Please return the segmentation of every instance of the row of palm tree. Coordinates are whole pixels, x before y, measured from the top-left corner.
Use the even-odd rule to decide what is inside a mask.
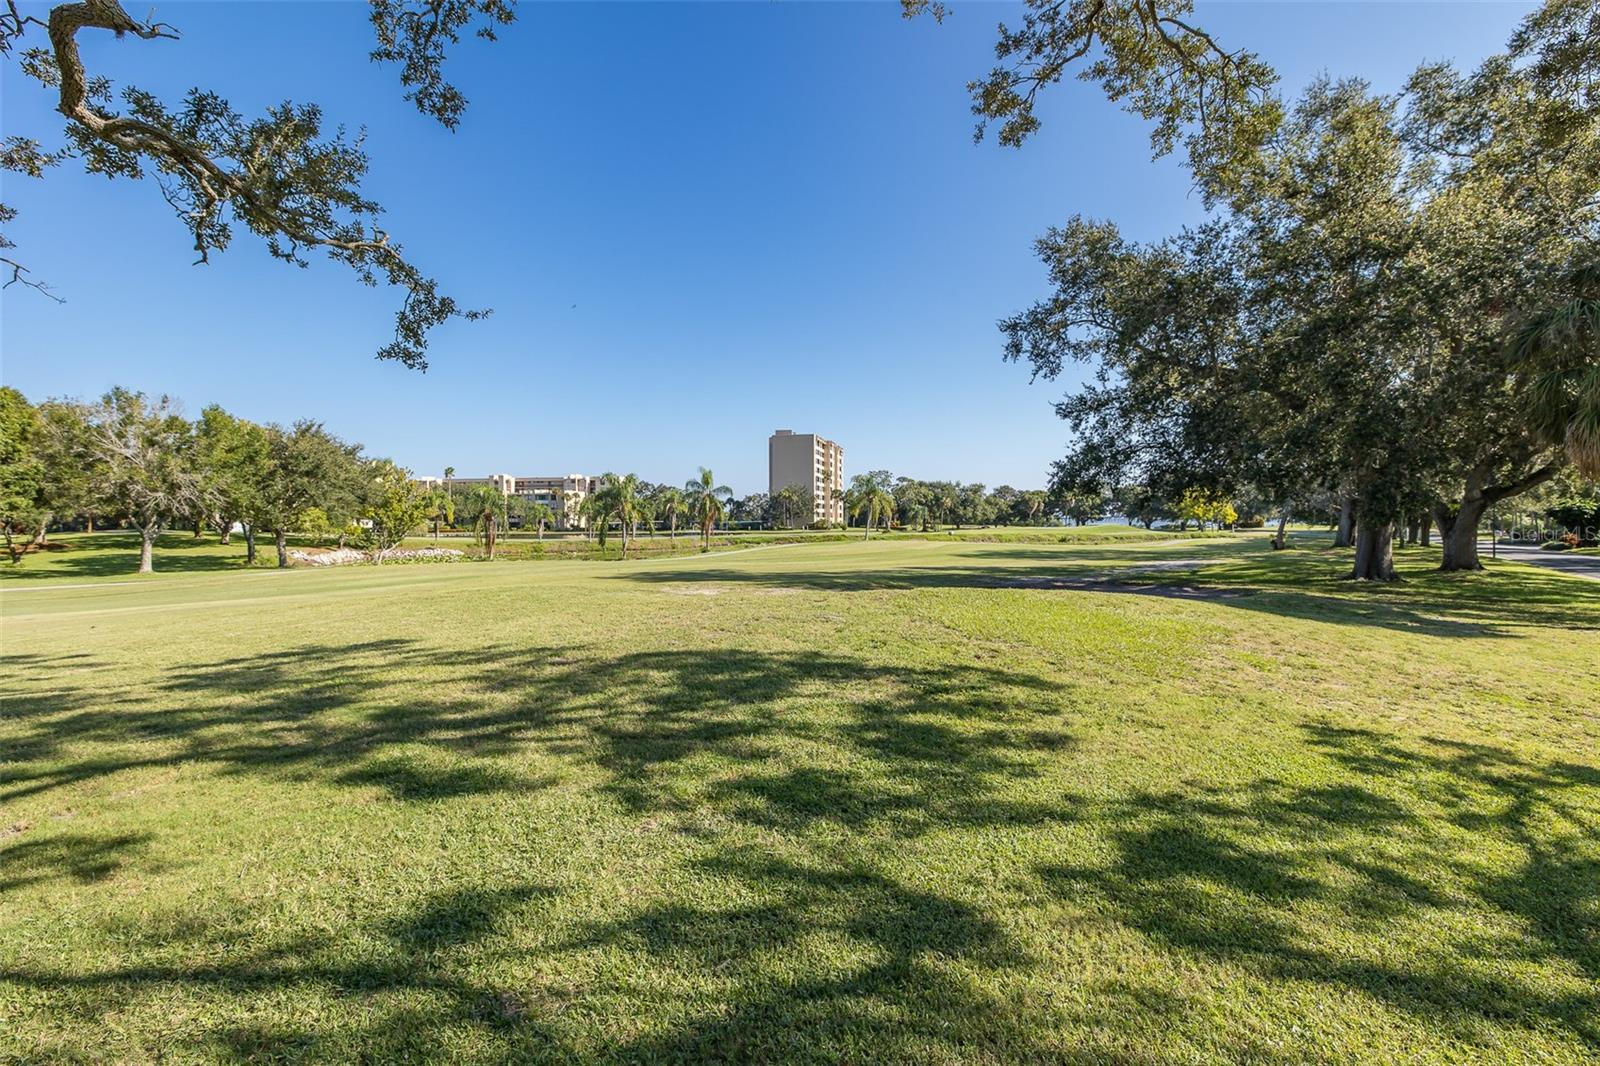
[[[479,484],[458,497],[442,487],[433,489],[429,497],[435,539],[437,539],[441,522],[455,526],[459,506],[460,512],[473,532],[476,543],[486,545],[488,558],[493,559],[499,532],[503,528],[509,528],[509,518],[514,515],[521,519],[524,528],[530,524],[536,526],[538,539],[542,540],[546,528],[555,524],[557,516],[547,504],[504,495],[497,487]]]
[[[584,497],[575,512],[604,549],[613,523],[620,531],[623,554],[637,535],[638,525],[643,521],[653,534],[657,520],[668,523],[669,537],[675,539],[681,520],[691,520],[699,526],[703,548],[708,549],[712,530],[726,518],[732,490],[717,483],[712,471],[704,467],[680,489],[665,486],[647,495],[641,492],[641,482],[635,474],[603,474],[599,490]],[[556,525],[557,515],[547,504],[507,496],[493,485],[478,485],[459,495],[441,486],[433,490],[429,499],[435,539],[442,524],[457,525],[459,519],[473,531],[475,542],[486,547],[488,558],[493,559],[500,532],[509,527],[511,516],[520,517],[524,528],[534,524],[541,540],[547,527]]]
[[[608,473],[603,476],[601,488],[584,499],[578,510],[604,549],[611,526],[615,523],[620,532],[624,556],[642,521],[653,532],[657,520],[666,520],[669,526],[669,536],[675,539],[680,518],[691,518],[700,526],[703,548],[708,549],[711,532],[726,516],[731,489],[717,483],[711,470],[701,467],[697,477],[688,481],[683,489],[666,488],[647,495],[640,493],[640,482],[636,475]]]

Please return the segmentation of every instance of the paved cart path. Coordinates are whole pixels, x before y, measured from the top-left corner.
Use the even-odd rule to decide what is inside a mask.
[[[1600,556],[1574,554],[1567,552],[1545,551],[1534,545],[1517,545],[1499,544],[1495,550],[1499,558],[1526,563],[1600,581]],[[1479,546],[1480,556],[1486,560],[1490,560],[1491,548],[1486,541]]]

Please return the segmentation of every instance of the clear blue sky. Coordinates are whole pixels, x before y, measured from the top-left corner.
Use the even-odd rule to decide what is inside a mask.
[[[346,270],[319,260],[304,272],[270,260],[247,232],[208,267],[193,267],[187,239],[151,183],[107,182],[66,165],[41,182],[4,174],[3,199],[23,212],[10,229],[20,257],[70,301],[62,307],[14,286],[0,298],[3,380],[34,398],[97,395],[113,384],[180,396],[191,414],[212,401],[259,422],[312,417],[419,472],[531,474],[631,470],[650,480],[681,482],[704,463],[740,493],[765,489],[766,436],[774,427],[819,432],[844,444],[847,468],[1036,486],[1068,436],[1049,405],[1061,390],[1000,361],[995,321],[1045,292],[1030,241],[1074,212],[1113,219],[1135,238],[1158,238],[1201,214],[1176,161],[1151,162],[1144,124],[1107,103],[1094,86],[1069,81],[1045,98],[1042,131],[1021,151],[972,144],[965,82],[990,67],[996,22],[1016,17],[1016,5],[954,1],[949,19],[902,21],[896,3],[527,4],[498,44],[466,43],[450,70],[472,103],[459,133],[449,134],[401,101],[396,71],[364,62],[371,45],[364,6],[354,3],[160,3],[156,17],[183,30],[178,43],[83,35],[89,69],[176,99],[190,84],[216,88],[247,114],[286,98],[321,102],[330,123],[366,124],[373,169],[368,192],[388,208],[387,224],[448,291],[496,311],[490,320],[440,330],[426,375],[371,358],[389,331],[396,293],[362,288]],[[1253,47],[1278,67],[1291,91],[1324,70],[1392,89],[1424,58],[1472,62],[1498,49],[1530,5],[1507,3],[1201,3],[1200,18],[1224,43]],[[59,139],[48,97],[4,66],[3,132]]]

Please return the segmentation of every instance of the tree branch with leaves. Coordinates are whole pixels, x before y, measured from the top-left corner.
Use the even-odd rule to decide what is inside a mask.
[[[150,42],[179,40],[179,31],[166,23],[133,19],[117,0],[83,0],[55,5],[44,20],[22,15],[10,0],[0,16],[0,58],[11,58],[17,44],[42,27],[50,45],[20,51],[21,71],[55,93],[55,108],[67,119],[64,147],[49,150],[30,138],[7,137],[0,155],[0,168],[39,177],[68,158],[82,159],[87,172],[132,179],[153,178],[165,200],[192,236],[198,264],[230,246],[237,225],[261,237],[272,257],[304,268],[315,250],[350,268],[365,285],[389,284],[404,292],[392,339],[377,350],[378,357],[426,370],[430,332],[454,318],[476,320],[489,312],[463,307],[415,264],[378,220],[383,208],[360,191],[369,167],[361,133],[349,137],[341,127],[326,135],[320,106],[286,102],[251,120],[243,117],[218,93],[194,87],[175,106],[131,85],[114,94],[110,78],[87,70],[79,47],[79,34],[96,30]],[[370,59],[399,63],[408,101],[453,131],[467,103],[442,74],[447,50],[468,27],[493,40],[495,27],[514,20],[513,0],[432,0],[422,3],[375,0],[370,14],[379,42]],[[12,258],[0,258],[12,275],[5,285],[20,283],[55,296]],[[15,210],[0,204],[0,223],[12,221]],[[0,235],[0,249],[13,246]]]

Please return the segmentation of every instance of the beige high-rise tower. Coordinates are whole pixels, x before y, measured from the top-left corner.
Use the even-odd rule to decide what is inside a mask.
[[[810,495],[813,502],[813,521],[844,523],[842,448],[836,443],[814,434],[799,434],[787,429],[775,431],[769,439],[769,494],[776,495],[784,486],[795,485]],[[807,524],[797,519],[791,525]]]

